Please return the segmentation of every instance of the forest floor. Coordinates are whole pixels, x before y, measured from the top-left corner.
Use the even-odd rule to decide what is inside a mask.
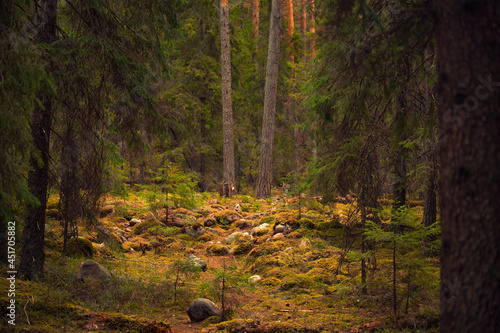
[[[397,262],[397,315],[394,315],[392,249],[381,246],[371,250],[367,268],[366,294],[361,283],[360,236],[355,200],[326,204],[315,198],[288,197],[276,190],[271,200],[258,200],[244,195],[221,199],[218,194],[196,194],[196,202],[189,208],[166,209],[158,209],[158,197],[144,190],[129,194],[126,198],[107,196],[103,202],[99,224],[86,227],[80,225],[79,236],[92,242],[93,258],[112,273],[112,279],[87,279],[83,282],[75,278],[81,264],[88,256],[77,251],[85,249],[76,247],[72,256],[62,256],[62,228],[59,220],[57,195],[51,195],[47,210],[45,279],[37,282],[16,280],[16,326],[9,325],[4,310],[9,303],[7,284],[0,283],[1,331],[20,332],[348,332],[438,332],[439,267],[437,258],[420,257],[406,264],[413,253],[407,250]],[[196,297],[210,298],[220,307],[223,293],[227,317],[225,321],[212,317],[198,323],[191,322],[185,311]],[[204,260],[209,268],[204,272],[180,274],[184,261],[192,254]],[[194,237],[187,234],[189,228],[206,230],[202,236]],[[415,207],[412,212],[417,219],[421,214],[421,207]],[[235,232],[241,232],[231,243],[227,237]],[[249,282],[249,276],[260,275],[260,281]],[[134,227],[130,221],[134,218],[142,221]],[[259,230],[254,228],[264,223],[270,225]],[[225,280],[224,290],[220,282],[222,276]],[[2,270],[2,280],[6,273]]]

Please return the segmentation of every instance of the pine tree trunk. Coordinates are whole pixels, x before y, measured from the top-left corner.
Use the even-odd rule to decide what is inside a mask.
[[[277,95],[278,70],[279,66],[280,37],[281,23],[281,12],[282,4],[281,0],[272,0],[271,25],[269,36],[268,57],[267,61],[263,124],[260,153],[258,181],[256,194],[258,198],[266,198],[270,196],[271,192],[272,170],[272,162],[274,138],[275,122]]]
[[[258,0],[253,0],[252,3],[252,27],[253,37],[257,37],[259,34],[259,25],[260,21],[259,17],[260,9],[260,1]]]
[[[30,160],[30,170],[28,174],[28,186],[31,192],[38,200],[41,205],[35,206],[28,205],[26,209],[26,214],[25,223],[22,235],[21,258],[19,269],[19,273],[22,278],[30,280],[39,278],[43,278],[43,273],[45,255],[44,250],[45,220],[45,214],[47,199],[47,192],[49,176],[49,159],[50,137],[52,118],[52,104],[49,96],[43,92],[38,92],[37,97],[43,102],[43,106],[38,106],[34,109],[30,125],[34,144],[37,151],[31,153]],[[45,0],[41,2],[41,29],[37,36],[37,42],[50,44],[56,40],[57,8],[57,0]],[[37,157],[38,153],[41,158],[41,162]]]
[[[229,22],[229,9],[227,0],[221,0],[220,4],[221,8],[220,13],[221,56],[222,95],[223,117],[223,189],[223,195],[229,197],[233,194],[235,187],[234,145],[233,126],[232,96],[231,79],[230,37]]]
[[[423,219],[423,226],[427,227],[435,223],[437,218],[437,205],[436,186],[436,182],[437,176],[434,170],[432,170],[428,177],[425,191],[424,196]]]
[[[440,332],[500,332],[500,120],[499,116],[500,94],[500,1],[464,1],[440,0],[435,2],[437,9],[437,40],[439,83],[439,107],[440,127],[443,133],[440,139],[440,198],[442,229],[441,276],[441,303]]]
[[[314,59],[315,55],[315,41],[314,36],[316,32],[315,27],[316,26],[315,19],[315,4],[314,0],[311,0],[311,29],[310,31],[313,37],[311,39],[310,50],[311,48],[310,55],[311,59]]]

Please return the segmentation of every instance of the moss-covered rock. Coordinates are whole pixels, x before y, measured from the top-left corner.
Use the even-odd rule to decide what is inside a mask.
[[[250,242],[247,242],[236,245],[232,251],[233,254],[236,255],[240,255],[248,253],[253,249],[253,244],[249,243]]]
[[[303,228],[310,229],[310,230],[315,229],[316,226],[315,225],[309,218],[301,218],[298,222],[299,226]]]
[[[224,211],[217,212],[212,215],[220,226],[226,227],[230,225],[236,221],[242,218],[242,215],[233,210],[222,210]]]
[[[229,254],[229,249],[227,246],[220,244],[214,244],[207,249],[207,253],[208,252],[215,255],[221,256]]]
[[[268,255],[282,250],[286,248],[286,244],[282,241],[276,241],[274,242],[264,243],[256,247],[252,250],[250,252],[247,256],[255,258],[262,256]]]
[[[91,241],[87,239],[78,237],[79,238],[74,238],[70,239],[66,245],[66,253],[68,256],[79,257],[92,258],[94,254],[94,248]]]
[[[314,279],[309,275],[300,273],[298,274],[291,274],[286,277],[283,282],[279,289],[281,291],[288,291],[294,289],[306,289],[315,287],[315,283]]]
[[[138,224],[133,227],[133,232],[137,235],[144,233],[149,229],[155,226],[163,226],[163,225],[160,221],[156,220],[148,220],[150,221],[145,221]]]
[[[266,277],[268,278],[264,278],[261,282],[261,284],[267,286],[274,287],[278,286],[282,284],[282,280],[279,279],[275,277]]]
[[[107,205],[103,207],[101,207],[100,212],[100,216],[103,217],[111,215],[114,215],[115,211],[115,209],[114,205]]]
[[[330,276],[330,272],[324,268],[316,267],[308,271],[306,274],[314,280],[318,282],[324,283],[328,283],[329,281]]]

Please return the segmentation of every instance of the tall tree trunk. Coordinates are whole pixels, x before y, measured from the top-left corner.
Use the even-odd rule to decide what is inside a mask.
[[[233,121],[231,77],[231,60],[229,20],[229,9],[227,0],[221,0],[220,5],[220,24],[221,46],[221,59],[222,93],[223,119],[223,185],[223,195],[230,197],[233,193],[235,189],[235,175],[234,152]]]
[[[424,194],[423,220],[423,226],[427,227],[435,223],[437,218],[437,198],[436,191],[437,187],[436,185],[437,175],[437,171],[434,166],[431,166],[431,170],[427,178],[426,183],[426,188]]]
[[[307,45],[306,41],[307,37],[306,31],[307,33],[307,12],[306,8],[307,6],[307,2],[306,0],[302,0],[301,9],[300,23],[301,29],[302,49],[301,60],[302,63],[305,63],[307,59],[306,55],[307,53]]]
[[[287,4],[287,29],[288,35],[287,33],[289,47],[290,49],[289,60],[292,64],[294,62],[293,43],[293,35],[295,27],[294,20],[294,13],[293,0],[286,0]]]
[[[259,26],[260,20],[259,16],[260,10],[260,1],[258,0],[253,0],[252,3],[252,27],[253,37],[257,37],[259,34]]]
[[[47,198],[47,192],[49,176],[49,159],[50,137],[52,118],[52,108],[51,97],[45,92],[41,91],[37,95],[42,102],[44,106],[38,106],[34,109],[30,125],[34,144],[36,151],[32,152],[30,158],[30,170],[28,174],[28,186],[31,192],[38,200],[40,205],[36,206],[28,205],[26,209],[26,213],[25,224],[22,235],[21,258],[19,269],[20,277],[30,280],[39,278],[43,278],[43,272],[45,255],[44,250],[45,220],[45,214]],[[41,27],[37,37],[37,42],[50,44],[57,39],[56,33],[57,17],[57,0],[43,0],[41,3]],[[40,160],[37,155],[41,156]]]
[[[437,39],[439,83],[439,116],[442,133],[440,145],[440,198],[442,229],[441,276],[441,303],[440,332],[500,332],[500,120],[499,116],[500,94],[500,45],[498,37],[500,33],[500,1],[465,1],[441,0],[435,2],[437,9]]]
[[[267,65],[266,71],[265,94],[262,134],[261,142],[257,190],[256,194],[258,198],[265,198],[270,196],[271,192],[272,170],[272,162],[274,138],[277,91],[279,60],[280,42],[281,16],[282,0],[272,0],[271,23],[269,38]]]
[[[310,31],[312,36],[311,40],[310,49],[311,47],[310,56],[312,60],[315,56],[315,41],[314,36],[316,32],[315,27],[316,23],[315,22],[315,4],[314,0],[311,0],[311,29]]]

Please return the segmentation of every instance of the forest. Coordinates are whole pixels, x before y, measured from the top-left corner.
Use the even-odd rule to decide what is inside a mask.
[[[304,332],[500,332],[500,1],[475,0],[0,0],[0,332]]]

